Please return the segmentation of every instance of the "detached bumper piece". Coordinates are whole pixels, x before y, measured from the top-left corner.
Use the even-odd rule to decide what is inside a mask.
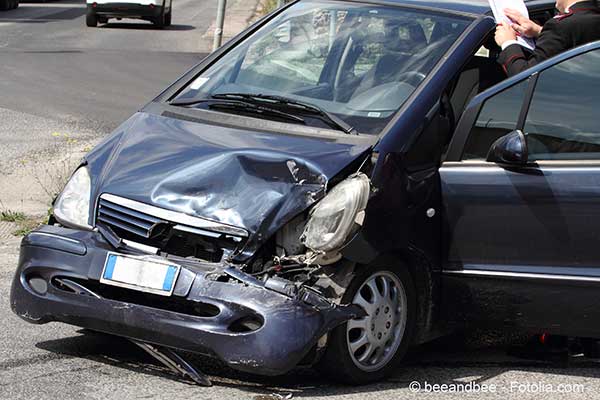
[[[208,387],[212,386],[210,379],[196,369],[190,364],[188,363],[180,356],[172,350],[168,348],[153,346],[152,345],[134,340],[131,341],[137,345],[160,362],[176,373],[189,377],[199,385]]]
[[[348,320],[364,315],[364,311],[358,306],[336,306],[309,288],[297,288],[285,280],[273,278],[264,282],[256,279],[231,266],[180,258],[168,258],[182,267],[171,296],[167,297],[101,284],[100,278],[108,252],[115,252],[115,248],[98,232],[88,232],[49,226],[44,226],[23,239],[19,264],[11,289],[11,306],[14,312],[28,322],[40,324],[52,321],[57,321],[128,338],[132,340],[162,362],[200,384],[209,384],[208,380],[170,349],[179,349],[216,357],[237,370],[266,375],[283,374],[295,367],[315,345],[320,337],[336,326]],[[139,255],[139,251],[123,245],[118,251],[124,254]]]

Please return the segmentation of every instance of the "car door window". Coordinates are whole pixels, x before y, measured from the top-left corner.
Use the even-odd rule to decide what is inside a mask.
[[[598,113],[598,104],[600,104],[600,51],[592,51],[567,60],[540,73],[526,120],[524,130],[527,140],[530,160],[573,160],[600,159],[600,117]]]
[[[525,97],[526,91],[530,81],[527,79],[497,94],[485,101],[468,137],[462,159],[464,160],[477,159],[486,159],[489,148],[499,138],[516,129],[519,117]]]

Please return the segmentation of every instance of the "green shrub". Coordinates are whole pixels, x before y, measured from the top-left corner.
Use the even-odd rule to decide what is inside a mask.
[[[4,211],[0,211],[0,221],[5,222],[18,222],[23,221],[26,219],[26,215],[24,213],[10,210],[2,210]]]
[[[276,0],[265,0],[263,4],[263,13],[266,14],[267,14],[277,8],[277,5],[278,1]]]

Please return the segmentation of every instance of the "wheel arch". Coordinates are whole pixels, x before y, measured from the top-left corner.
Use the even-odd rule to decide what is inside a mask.
[[[416,301],[416,313],[415,330],[413,340],[413,344],[419,344],[428,341],[433,335],[435,308],[435,295],[439,283],[435,280],[433,270],[433,265],[425,255],[417,248],[411,247],[406,249],[380,254],[369,262],[356,265],[356,271],[372,266],[386,266],[394,269],[403,268],[408,271],[413,281],[415,287]]]

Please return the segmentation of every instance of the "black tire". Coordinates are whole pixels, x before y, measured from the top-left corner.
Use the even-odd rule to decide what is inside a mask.
[[[9,10],[10,4],[10,0],[0,0],[0,11],[4,11]]]
[[[86,15],[86,25],[89,27],[97,27],[98,23],[98,19],[97,15],[93,12],[88,12]]]
[[[347,336],[347,323],[342,324],[330,332],[326,351],[318,366],[319,370],[336,380],[351,385],[361,385],[381,380],[390,374],[401,362],[413,340],[416,318],[416,294],[413,281],[409,272],[402,266],[398,268],[371,266],[361,271],[352,281],[342,299],[343,304],[351,303],[361,286],[369,280],[374,274],[382,272],[396,276],[404,289],[406,297],[406,320],[405,327],[395,354],[391,355],[388,362],[375,371],[365,371],[357,366],[350,353]]]
[[[171,10],[166,14],[165,15],[165,26],[171,26],[172,22],[172,10]]]
[[[165,19],[166,21],[164,10],[158,17],[154,18],[153,23],[154,24],[156,28],[162,29],[165,25]]]
[[[583,348],[585,357],[596,359],[600,359],[600,340],[594,339],[585,338],[580,340]]]

